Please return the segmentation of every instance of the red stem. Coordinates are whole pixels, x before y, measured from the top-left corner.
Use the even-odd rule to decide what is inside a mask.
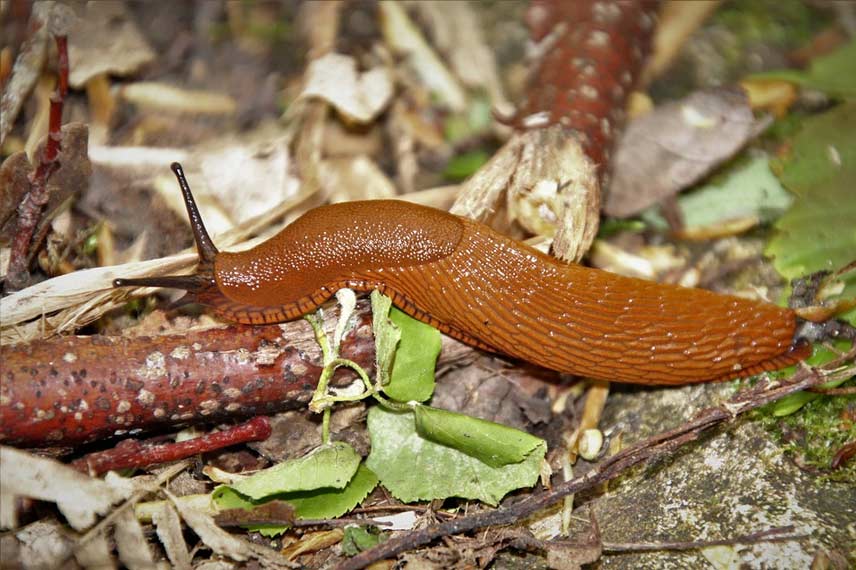
[[[93,476],[113,470],[141,467],[174,461],[242,443],[267,439],[272,431],[269,419],[263,415],[221,431],[180,442],[161,444],[146,444],[137,440],[125,440],[112,449],[87,455],[73,462],[72,466]]]
[[[28,268],[29,252],[33,235],[41,217],[43,207],[47,204],[49,197],[47,182],[60,166],[59,157],[61,150],[63,107],[68,88],[69,63],[68,59],[67,38],[64,34],[55,36],[57,46],[59,75],[56,89],[51,97],[49,127],[48,137],[37,166],[29,178],[30,188],[18,209],[19,214],[16,234],[13,241],[5,286],[7,291],[21,290],[28,284],[29,278]]]

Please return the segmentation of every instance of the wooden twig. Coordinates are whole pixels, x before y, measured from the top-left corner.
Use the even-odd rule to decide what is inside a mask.
[[[337,565],[335,570],[359,570],[373,563],[429,543],[437,538],[458,534],[490,526],[512,524],[563,499],[567,495],[579,492],[612,479],[634,466],[662,457],[699,438],[701,434],[716,426],[732,420],[739,415],[788,395],[825,382],[828,378],[812,369],[804,368],[797,371],[791,381],[771,388],[765,381],[741,391],[722,405],[701,410],[695,418],[678,427],[645,439],[606,459],[583,476],[572,479],[542,493],[530,496],[511,506],[483,512],[427,527],[389,540]],[[825,365],[823,370],[832,370],[849,362],[856,356],[855,350]],[[850,364],[850,374],[856,373],[856,365]]]
[[[258,416],[244,423],[222,430],[184,441],[156,444],[148,444],[132,439],[122,441],[113,449],[89,454],[71,463],[73,467],[94,476],[113,470],[141,467],[180,460],[185,458],[242,443],[266,440],[272,431],[269,419],[264,416]]]

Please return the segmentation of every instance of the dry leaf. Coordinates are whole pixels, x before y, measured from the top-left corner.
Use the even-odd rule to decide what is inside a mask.
[[[40,77],[45,60],[49,36],[47,25],[36,25],[46,22],[53,7],[52,3],[44,2],[34,3],[31,19],[29,25],[33,33],[24,43],[21,47],[13,68],[12,74],[7,83],[0,99],[0,147],[4,143],[9,132],[14,124],[22,105]]]
[[[646,85],[652,80],[660,76],[673,62],[688,38],[692,35],[717,8],[722,0],[706,0],[690,2],[673,0],[665,2],[660,12],[660,18],[652,42],[652,53],[643,70],[641,84]]]
[[[650,113],[630,122],[620,140],[615,154],[613,177],[604,206],[604,213],[621,218],[631,216],[697,182],[735,154],[769,124],[768,120],[755,120],[744,91],[732,87],[698,91],[681,100],[663,104]]]
[[[78,563],[85,568],[89,569],[94,568],[100,570],[116,569],[116,564],[111,554],[112,548],[104,533],[100,533],[84,543],[75,550],[74,556]]]
[[[357,123],[370,123],[388,106],[393,94],[393,84],[389,71],[381,66],[362,73],[358,73],[356,61],[352,57],[334,53],[328,54],[311,62],[305,75],[305,86],[298,99],[316,97],[326,101],[348,120]]]
[[[148,544],[141,525],[131,509],[125,509],[118,516],[115,523],[114,535],[119,558],[124,565],[130,570],[150,570],[154,568],[158,568]]]
[[[505,94],[499,75],[493,51],[484,38],[484,26],[470,3],[461,1],[422,1],[410,3],[421,17],[426,20],[431,29],[431,35],[439,50],[444,53],[456,75],[467,87],[474,89],[482,89],[488,94],[493,105],[502,109],[510,109],[510,103]]]
[[[406,13],[403,4],[385,0],[379,3],[382,30],[386,41],[393,52],[405,56],[409,65],[421,80],[435,96],[440,103],[457,112],[463,111],[466,105],[466,95],[462,87],[429,45],[416,26]]]
[[[13,448],[2,446],[0,450],[0,494],[28,497],[56,503],[58,508],[72,527],[78,530],[87,528],[94,524],[98,516],[106,514],[112,505],[128,497],[132,491],[131,484],[116,477],[101,479],[95,479],[54,460],[29,454]],[[9,514],[3,514],[5,518],[15,526],[15,519],[8,519]],[[8,498],[3,500],[4,505],[10,504]],[[48,409],[41,412],[48,413]]]
[[[122,88],[120,94],[123,100],[149,111],[161,111],[177,113],[204,115],[234,115],[237,108],[237,102],[228,95],[211,91],[193,90],[180,88],[166,83],[150,82],[134,82]]]
[[[367,157],[363,156],[349,158],[329,159],[322,162],[323,167],[320,173],[321,183],[328,193],[330,202],[334,203],[355,200],[387,199],[395,197],[397,193],[394,185],[378,166]]]
[[[342,529],[335,529],[306,533],[299,541],[294,543],[283,549],[283,553],[289,560],[293,560],[303,554],[319,551],[337,544],[342,540],[344,533]]]
[[[164,502],[152,514],[152,522],[155,526],[157,535],[168,557],[173,568],[180,570],[189,570],[191,566],[191,559],[184,539],[178,514],[174,506],[170,503]]]
[[[58,521],[47,519],[28,525],[14,534],[20,546],[19,555],[20,561],[24,569],[58,568],[64,562],[71,557],[74,540],[67,535],[65,529]]]
[[[291,568],[295,567],[285,556],[274,550],[264,546],[255,544],[231,534],[218,527],[212,517],[206,513],[182,501],[165,491],[170,500],[186,523],[202,541],[206,545],[216,553],[240,561],[252,558],[262,560],[267,563]]]
[[[101,74],[110,74],[123,76],[135,73],[138,69],[154,60],[154,52],[129,17],[123,2],[87,2],[84,12],[69,32],[69,42],[68,46],[70,65],[69,81],[71,86],[78,89],[83,88],[89,79]]]

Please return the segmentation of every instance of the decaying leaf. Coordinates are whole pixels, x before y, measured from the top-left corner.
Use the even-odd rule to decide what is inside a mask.
[[[765,128],[769,121],[756,121],[748,104],[747,97],[741,90],[733,88],[719,88],[695,92],[685,99],[661,105],[652,112],[629,123],[619,142],[615,158],[614,174],[604,205],[604,213],[618,217],[631,216],[695,183],[732,156]]]
[[[157,567],[153,556],[140,523],[134,515],[132,510],[126,509],[117,517],[114,530],[116,546],[120,561],[130,570],[148,570]]]
[[[70,66],[69,84],[76,88],[82,88],[90,78],[103,74],[129,75],[134,73],[143,66],[153,61],[155,54],[130,17],[123,2],[90,3],[86,4],[84,12],[69,33],[69,60],[74,63]]]
[[[387,199],[395,197],[397,193],[395,187],[392,182],[373,160],[365,156],[356,156],[331,159],[325,159],[320,173],[322,186],[326,189],[332,203],[354,200]]]
[[[111,554],[112,548],[107,538],[103,533],[99,533],[78,547],[74,553],[75,560],[83,567],[88,568],[111,569],[116,568],[115,562]]]
[[[230,534],[217,526],[212,517],[204,512],[178,500],[168,492],[166,493],[184,521],[204,543],[216,553],[240,561],[251,559],[260,559],[271,565],[292,568],[296,567],[288,559],[277,551]]]
[[[47,519],[26,526],[14,534],[19,544],[18,560],[23,568],[57,568],[71,557],[74,543],[73,539],[62,524],[55,520]],[[4,555],[4,564],[11,561],[7,560]]]
[[[183,537],[180,520],[177,511],[172,504],[165,502],[152,514],[152,520],[159,540],[162,545],[173,568],[184,570],[190,568],[190,555]]]
[[[54,502],[73,528],[80,530],[92,526],[98,516],[106,514],[112,505],[128,497],[132,491],[131,483],[118,477],[109,477],[103,480],[89,477],[72,468],[51,459],[35,456],[10,447],[0,447],[0,494],[27,497]],[[13,528],[17,525],[14,517],[3,522],[13,523],[7,528]],[[12,504],[5,498],[1,503],[5,505]]]
[[[136,82],[123,87],[120,92],[123,99],[128,102],[150,111],[205,115],[233,115],[237,109],[237,102],[229,95],[209,91],[182,89],[169,84],[156,82]]]

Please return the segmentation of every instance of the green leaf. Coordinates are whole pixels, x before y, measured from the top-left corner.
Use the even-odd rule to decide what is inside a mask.
[[[385,536],[379,533],[376,529],[357,526],[350,526],[345,529],[341,546],[343,554],[347,556],[354,556],[365,550],[374,547],[385,539]]]
[[[284,494],[276,497],[293,505],[297,516],[304,519],[325,519],[338,517],[351,510],[366,498],[378,483],[378,477],[365,465],[361,464],[353,477],[348,483],[344,489],[335,489],[327,488],[301,492]]]
[[[401,333],[397,326],[389,319],[389,313],[392,306],[392,300],[375,289],[371,294],[371,299],[373,318],[373,333],[375,337],[377,373],[378,380],[381,386],[388,385],[396,349],[401,337]]]
[[[771,167],[786,188],[798,196],[805,197],[818,193],[817,189],[833,182],[844,174],[851,174],[856,166],[856,103],[849,102],[840,105],[825,113],[806,118],[802,122],[802,127],[796,133],[791,141],[790,150],[785,157],[771,163]]]
[[[464,112],[450,115],[444,122],[444,137],[447,142],[453,145],[466,139],[475,137],[488,131],[494,123],[494,118],[492,110],[492,104],[488,98],[483,96],[475,96],[470,99],[470,103]]]
[[[793,199],[770,170],[767,155],[757,155],[748,160],[738,161],[724,173],[690,193],[682,195],[678,201],[685,223],[688,228],[711,226],[733,219],[755,216],[762,222],[769,222],[779,217],[788,207]]]
[[[448,163],[444,171],[444,176],[449,179],[458,181],[466,179],[473,174],[483,165],[487,162],[490,157],[486,151],[479,150],[466,153],[453,157]]]
[[[525,432],[493,422],[445,410],[419,405],[414,408],[416,430],[420,436],[463,452],[493,467],[522,462],[540,445],[544,444],[543,440]]]
[[[830,54],[816,58],[812,62],[810,68],[806,71],[790,70],[776,71],[758,74],[751,77],[762,79],[779,79],[798,84],[804,87],[815,89],[834,97],[849,98],[856,98],[856,41],[853,41]]]
[[[300,519],[323,519],[336,518],[353,509],[374,489],[378,482],[377,476],[362,463],[344,489],[326,488],[290,493],[284,493],[258,500],[253,500],[226,486],[219,486],[212,494],[212,501],[218,511],[241,508],[249,510],[267,501],[276,499],[287,502],[294,507],[295,516]],[[258,531],[267,536],[275,536],[285,531],[289,527],[281,525],[247,525],[248,530]]]
[[[272,467],[258,472],[230,486],[234,491],[253,499],[260,499],[277,494],[326,488],[343,489],[353,477],[361,461],[360,455],[349,445],[343,442],[335,442],[320,447],[301,458],[284,462]]]
[[[496,505],[504,495],[515,489],[534,485],[538,479],[542,461],[546,453],[546,445],[542,440],[522,462],[498,467],[493,467],[476,458],[456,449],[426,439],[416,432],[413,413],[396,413],[388,411],[378,406],[371,409],[368,415],[368,425],[372,441],[372,450],[366,463],[378,476],[381,482],[394,496],[406,502],[457,497],[480,500],[491,505]]]
[[[434,390],[434,378],[435,366],[441,347],[441,336],[437,329],[414,319],[398,309],[391,309],[390,318],[400,331],[400,340],[395,355],[389,382],[382,390],[391,398],[403,402],[415,401],[423,402],[430,398]]]
[[[787,188],[798,195],[792,207],[774,224],[778,232],[769,243],[765,253],[774,258],[774,266],[787,280],[801,277],[820,270],[836,270],[856,258],[856,195],[853,190],[856,177],[856,103],[845,103],[826,113],[806,120],[803,127],[792,142],[792,153],[777,166],[780,178]],[[856,298],[856,271],[842,277],[843,287],[840,298]],[[856,310],[851,310],[841,317],[856,325]]]

